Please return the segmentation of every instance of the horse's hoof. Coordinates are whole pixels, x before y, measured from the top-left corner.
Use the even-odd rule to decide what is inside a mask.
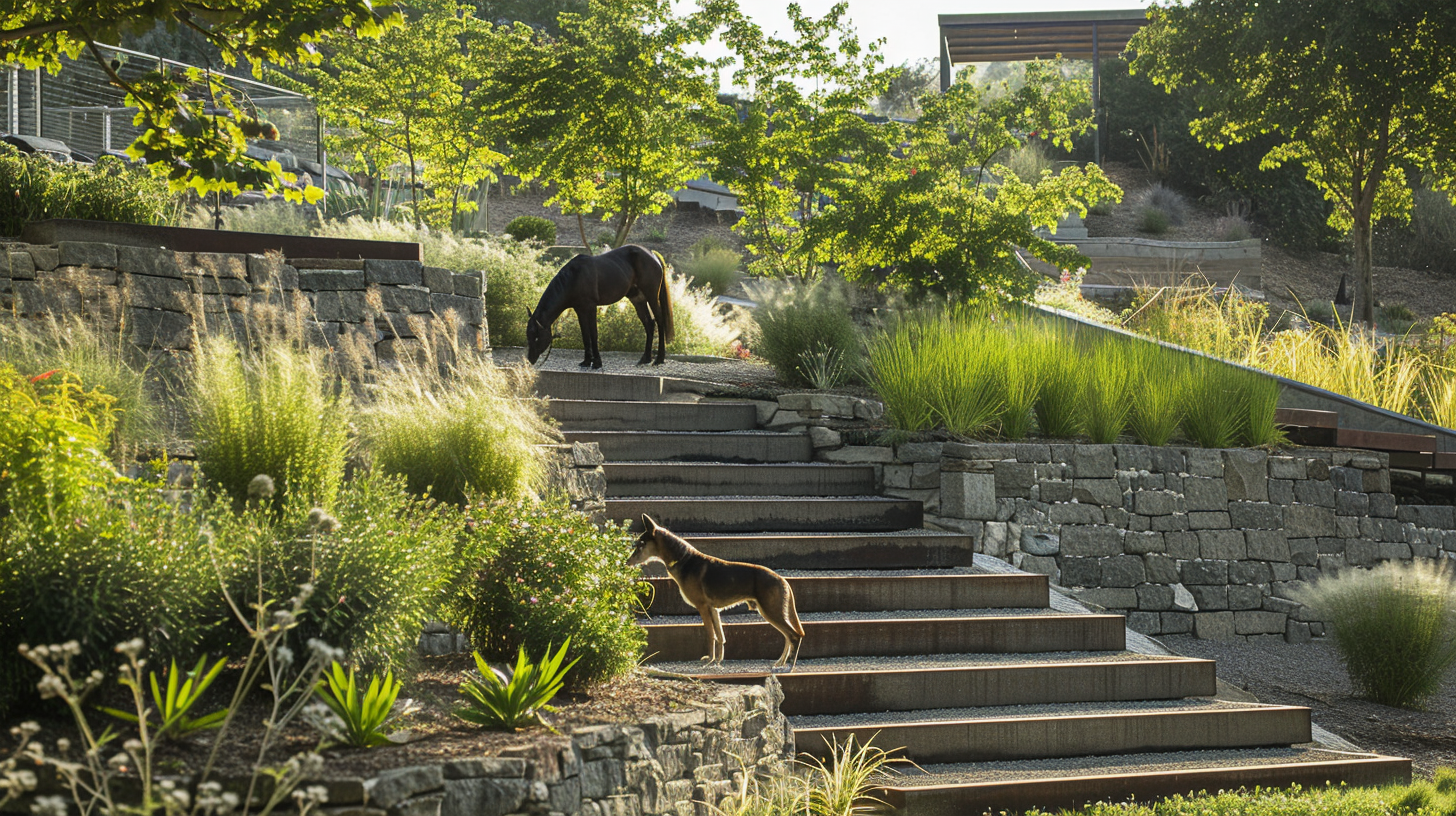
[[[593,362],[590,367],[594,370],[599,370],[603,368],[603,363],[599,362]]]
[[[579,363],[579,367],[585,368],[593,366],[591,360],[586,360]]]
[[[665,361],[663,358],[658,358],[653,361],[652,365],[657,366],[663,365]]]
[[[638,361],[635,365],[640,366],[647,365],[651,363],[652,361],[650,357],[644,357]]]

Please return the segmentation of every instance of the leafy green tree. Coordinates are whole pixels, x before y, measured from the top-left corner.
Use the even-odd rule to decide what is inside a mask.
[[[558,16],[564,12],[583,14],[587,9],[586,0],[475,0],[474,4],[479,18],[488,22],[509,24],[519,22],[556,34],[560,32],[557,22]]]
[[[916,61],[907,61],[898,67],[889,80],[883,92],[873,100],[873,107],[876,113],[889,117],[916,117],[919,112],[919,100],[925,95],[939,90],[939,67],[934,59],[923,59]]]
[[[855,163],[887,155],[896,143],[897,128],[868,123],[859,113],[884,91],[893,73],[880,70],[879,42],[863,45],[848,22],[847,3],[839,2],[818,20],[804,14],[797,2],[786,7],[794,32],[792,40],[769,36],[751,20],[735,14],[723,37],[741,63],[733,79],[744,95],[719,108],[708,151],[711,176],[734,191],[747,216],[736,226],[755,257],[749,270],[760,275],[813,277],[819,265],[806,248],[804,227],[825,208],[825,193],[835,180],[854,169]]]
[[[376,37],[350,36],[335,38],[325,47],[326,62],[300,72],[335,126],[333,149],[372,169],[402,163],[408,176],[413,219],[417,226],[426,221],[436,225],[453,222],[460,211],[474,209],[474,200],[462,200],[460,192],[494,176],[493,170],[504,157],[491,148],[496,136],[491,120],[477,109],[469,95],[479,83],[491,57],[492,26],[476,17],[472,6],[448,0],[422,0],[409,9],[409,24]],[[429,201],[421,198],[422,185],[435,193]]]
[[[502,124],[511,153],[511,166],[524,179],[536,179],[555,187],[549,203],[577,216],[582,240],[589,247],[583,216],[595,212],[605,221],[615,219],[612,246],[622,245],[640,216],[660,212],[671,199],[670,192],[698,174],[697,145],[700,140],[702,111],[715,104],[715,85],[706,59],[692,52],[712,34],[722,13],[722,0],[706,3],[695,13],[675,17],[669,0],[588,0],[586,14],[564,13],[558,17],[559,37],[521,25],[501,31],[490,55],[495,67],[479,88],[480,105]]]
[[[1196,84],[1205,91],[1199,116],[1189,124],[1195,137],[1215,149],[1275,132],[1285,140],[1265,153],[1262,165],[1271,169],[1287,162],[1302,163],[1307,176],[1334,205],[1329,224],[1352,235],[1360,320],[1373,325],[1376,314],[1371,251],[1372,222],[1383,218],[1408,219],[1412,200],[1407,169],[1420,173],[1429,187],[1456,195],[1456,79],[1456,5],[1415,0],[1348,0],[1336,3],[1310,3],[1303,0],[1193,0],[1188,5],[1153,8],[1152,21],[1134,40],[1135,68],[1170,90]]]
[[[77,59],[83,51],[91,55],[115,84],[127,92],[127,104],[138,108],[136,122],[144,131],[128,150],[133,156],[146,159],[152,174],[167,178],[174,190],[192,189],[200,193],[235,193],[245,189],[277,190],[285,179],[277,162],[263,162],[245,155],[247,139],[277,134],[248,103],[215,73],[198,71],[179,73],[155,72],[137,80],[125,81],[95,45],[100,42],[118,42],[127,34],[144,32],[160,21],[173,28],[193,31],[217,49],[227,66],[244,59],[254,65],[317,62],[317,44],[341,29],[374,37],[396,21],[376,14],[367,0],[167,0],[106,3],[93,0],[12,0],[0,6],[0,61],[58,72],[62,55]],[[297,190],[284,190],[291,199],[304,198]],[[314,189],[307,196],[315,200],[322,192]]]
[[[968,68],[946,93],[922,98],[923,114],[909,130],[909,143],[901,152],[881,154],[863,162],[828,189],[834,204],[807,224],[807,242],[821,261],[838,263],[841,273],[852,279],[885,273],[887,285],[942,293],[956,299],[976,300],[989,293],[1023,297],[1033,289],[1038,278],[1026,270],[1014,253],[1018,247],[1064,270],[1088,263],[1073,247],[1054,243],[1038,235],[1038,228],[1053,228],[1069,210],[1081,213],[1099,201],[1120,199],[1121,191],[1094,165],[1043,171],[1039,179],[1023,180],[999,161],[1008,151],[1035,137],[1070,150],[1073,137],[1090,129],[1090,116],[1074,117],[1072,111],[1086,110],[1087,84],[1065,79],[1056,63],[1028,64],[1024,82],[1013,92],[1004,84],[988,87],[975,83]]]

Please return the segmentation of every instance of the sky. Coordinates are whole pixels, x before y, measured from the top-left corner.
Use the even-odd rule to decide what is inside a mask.
[[[960,14],[1145,8],[1149,3],[1144,0],[1014,0],[998,2],[983,0],[848,0],[850,18],[863,40],[884,39],[883,51],[888,65],[928,58],[938,58],[937,38],[938,32],[937,18],[939,14]],[[738,0],[740,8],[766,31],[789,32],[785,0]],[[815,17],[822,16],[833,4],[835,0],[798,0],[805,13]]]

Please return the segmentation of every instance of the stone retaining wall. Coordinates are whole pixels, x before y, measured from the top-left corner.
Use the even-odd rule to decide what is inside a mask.
[[[1388,454],[1369,451],[1301,448],[1285,451],[1082,444],[913,442],[896,445],[844,444],[844,440],[875,441],[872,435],[855,429],[852,418],[877,416],[873,403],[848,397],[809,393],[782,396],[768,426],[801,429],[815,440],[818,461],[875,464],[885,496],[923,501],[927,527],[969,534],[980,552],[1044,575],[1087,602],[1127,615],[1129,627],[1146,634],[1190,634],[1209,639],[1276,636],[1299,642],[1325,633],[1324,624],[1289,596],[1303,583],[1346,567],[1366,567],[1385,560],[1456,558],[1456,507],[1429,503],[1415,490],[1393,485]]]
[[[357,341],[352,346],[380,359],[390,360],[419,346],[432,327],[450,327],[463,348],[482,350],[488,347],[483,304],[484,281],[481,272],[456,273],[412,261],[284,258],[281,254],[253,255],[189,252],[82,242],[61,242],[54,246],[7,243],[0,253],[0,309],[22,316],[75,314],[111,326],[121,326],[132,343],[147,351],[176,353],[189,351],[195,334],[230,332],[241,337],[260,316],[262,308],[301,313],[307,334],[317,345],[339,346],[342,337]]]

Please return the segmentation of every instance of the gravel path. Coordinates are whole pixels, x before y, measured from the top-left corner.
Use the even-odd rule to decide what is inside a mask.
[[[1424,710],[1397,709],[1356,698],[1346,671],[1331,640],[1323,640],[1305,644],[1288,644],[1281,640],[1220,642],[1178,636],[1162,638],[1166,646],[1179,654],[1216,660],[1218,677],[1245,690],[1263,702],[1311,707],[1313,722],[1370,751],[1411,758],[1419,775],[1430,776],[1437,767],[1456,767],[1456,671],[1449,676],[1442,690],[1427,702]]]
[[[767,387],[776,383],[774,370],[764,362],[753,360],[744,360],[686,355],[672,355],[660,366],[637,366],[640,353],[603,351],[602,355],[603,367],[599,372],[703,380],[722,384],[751,387]],[[556,348],[536,364],[542,370],[575,372],[590,371],[579,366],[582,354],[580,349]],[[497,365],[512,365],[525,364],[524,349],[517,347],[503,347],[492,350]]]

